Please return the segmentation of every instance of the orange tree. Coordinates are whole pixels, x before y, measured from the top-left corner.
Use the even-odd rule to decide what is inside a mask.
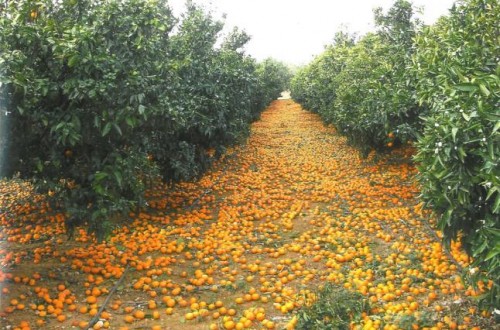
[[[387,146],[418,137],[418,160],[423,198],[439,217],[438,228],[443,232],[445,242],[458,239],[473,258],[470,272],[473,283],[477,283],[484,294],[482,301],[491,307],[500,305],[500,217],[500,175],[498,162],[500,158],[499,89],[498,44],[500,9],[494,0],[467,0],[459,3],[434,26],[420,28],[412,19],[411,5],[406,1],[397,1],[386,15],[380,10],[375,11],[378,33],[366,35],[353,45],[344,43],[334,44],[292,79],[292,96],[307,107],[321,114],[325,120],[333,123],[341,133],[362,150]],[[329,92],[334,99],[321,100]]]
[[[291,81],[291,90],[294,100],[301,104],[308,110],[319,114],[325,122],[331,123],[333,119],[333,113],[335,112],[334,103],[336,96],[336,77],[345,67],[348,56],[349,49],[355,44],[355,36],[344,31],[340,31],[335,35],[333,44],[328,46],[323,53],[319,55],[308,65],[299,69]]]
[[[423,30],[417,37],[417,50],[414,58],[415,64],[413,68],[418,78],[417,90],[420,101],[431,108],[430,114],[426,117],[424,134],[418,143],[418,160],[424,200],[439,214],[438,228],[443,231],[446,241],[458,239],[473,257],[472,269],[479,267],[482,271],[470,270],[475,283],[482,279],[484,283],[490,282],[490,289],[483,302],[498,308],[500,304],[500,129],[499,102],[500,98],[499,35],[500,8],[495,0],[468,0],[460,3],[452,9],[449,16],[444,17],[434,25]]]
[[[157,67],[165,65],[155,55],[167,51],[166,33],[174,26],[174,19],[168,8],[149,1],[130,1],[128,5],[115,1],[31,1],[7,2],[1,16],[2,80],[2,101],[8,112],[10,144],[9,167],[24,177],[32,177],[40,190],[48,190],[50,195],[61,200],[76,219],[88,214],[91,230],[101,226],[109,211],[126,209],[137,202],[136,198],[144,188],[138,169],[153,170],[141,152],[139,135],[148,118],[155,110],[155,100],[159,95],[158,90],[168,81],[166,76],[156,75]]]
[[[223,25],[192,4],[179,22],[164,0],[85,0],[81,1],[21,0],[2,4],[0,19],[0,101],[3,121],[8,128],[8,136],[0,142],[9,151],[4,176],[17,172],[23,177],[33,179],[39,191],[45,191],[67,209],[73,221],[86,220],[102,239],[106,231],[103,227],[110,214],[144,204],[145,181],[160,174],[167,180],[189,179],[201,173],[209,164],[208,150],[213,149],[222,152],[225,146],[236,141],[248,131],[249,123],[264,106],[281,91],[269,91],[257,69],[259,65],[240,50],[249,37],[237,31],[230,35],[223,47],[215,47]]]
[[[261,85],[261,89],[267,93],[264,96],[263,100],[269,99],[273,97],[277,92],[281,92],[287,90],[291,77],[290,71],[286,65],[278,61],[271,58],[267,58],[259,63],[256,71],[259,77],[259,81]]]
[[[417,105],[414,88],[411,83],[414,79],[406,69],[411,62],[412,46],[417,24],[413,17],[413,8],[408,1],[398,0],[388,12],[384,13],[379,9],[375,10],[375,19],[378,29],[376,33],[366,35],[356,42],[353,37],[345,33],[338,34],[333,45],[329,47],[309,65],[295,76],[292,82],[292,97],[309,109],[319,113],[326,122],[333,123],[341,133],[347,136],[348,140],[365,154],[372,148],[381,149],[415,138],[421,128],[419,116],[426,109]]]

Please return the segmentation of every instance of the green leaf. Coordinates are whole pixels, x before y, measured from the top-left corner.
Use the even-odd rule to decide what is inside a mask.
[[[458,152],[460,160],[463,162],[464,162],[466,155],[467,155],[462,146],[459,146],[458,148]]]
[[[500,129],[500,121],[496,122],[496,123],[492,131],[491,137],[492,136]]]
[[[113,123],[113,126],[119,135],[122,135],[122,132],[120,127],[115,123]]]
[[[483,240],[479,246],[475,248],[473,252],[473,256],[476,257],[483,253],[486,248],[487,250],[488,245],[488,241],[487,240]]]
[[[495,200],[495,202],[493,206],[493,210],[492,212],[497,214],[500,213],[500,194],[497,194],[497,196]]]
[[[437,179],[441,179],[442,178],[447,174],[448,170],[449,169],[444,169],[444,170],[438,173],[435,173],[434,175]]]
[[[108,122],[104,127],[104,129],[102,131],[102,135],[103,137],[107,135],[110,131],[112,127],[112,123]]]
[[[114,171],[113,173],[115,177],[119,187],[122,188],[122,176],[120,172],[118,171]]]
[[[107,176],[108,178],[108,173],[106,172],[99,172],[95,173],[94,177],[96,181],[100,181],[106,178]]]
[[[456,143],[456,135],[458,131],[458,128],[457,127],[453,127],[452,130],[452,138],[454,143]]]
[[[491,197],[495,192],[499,192],[500,191],[500,187],[496,186],[494,186],[489,189],[486,197],[485,200],[489,200]]]
[[[460,91],[473,92],[477,90],[478,88],[478,86],[470,83],[460,83],[462,84],[457,84],[453,86],[456,89]]]
[[[486,256],[484,260],[485,261],[487,261],[494,258],[495,257],[500,254],[500,247],[499,249],[497,245],[496,247],[489,252]]]
[[[491,94],[490,92],[484,84],[479,84],[479,87],[483,95],[485,95],[487,97]]]
[[[126,117],[126,122],[130,127],[134,127],[135,126],[135,122],[134,118],[130,117]]]
[[[94,191],[99,195],[106,195],[106,194],[105,190],[103,186],[99,184],[95,184],[97,185],[93,185]]]
[[[74,55],[70,57],[68,61],[68,65],[70,68],[74,66],[76,65],[74,64],[77,64],[79,55]]]

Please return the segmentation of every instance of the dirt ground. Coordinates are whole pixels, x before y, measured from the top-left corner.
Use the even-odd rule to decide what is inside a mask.
[[[396,150],[390,155],[371,155],[363,160],[333,128],[324,126],[316,115],[306,112],[284,94],[282,99],[274,102],[252,126],[252,132],[246,144],[232,149],[199,181],[180,184],[173,188],[157,183],[148,194],[150,209],[114,221],[114,234],[104,243],[98,243],[80,227],[73,240],[67,241],[62,210],[51,210],[42,196],[33,195],[28,184],[18,181],[1,181],[0,206],[0,329],[64,329],[85,328],[104,305],[95,328],[126,329],[273,329],[294,328],[297,313],[314,300],[316,290],[327,282],[362,294],[370,305],[370,311],[352,320],[352,326],[359,329],[396,328],[488,328],[492,326],[491,316],[477,309],[471,296],[480,294],[461,282],[459,269],[467,266],[468,259],[455,243],[449,253],[445,251],[428,225],[433,221],[417,199],[419,192],[414,179],[416,170],[411,162],[412,147]]]

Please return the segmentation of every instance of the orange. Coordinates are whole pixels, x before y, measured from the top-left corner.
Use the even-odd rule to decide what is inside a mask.
[[[133,314],[133,316],[137,319],[141,320],[145,318],[145,313],[141,310],[135,310]]]

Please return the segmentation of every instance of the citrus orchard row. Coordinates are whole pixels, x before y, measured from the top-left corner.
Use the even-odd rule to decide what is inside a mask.
[[[320,115],[324,121],[331,124],[365,155],[373,149],[386,151],[415,140],[415,160],[419,174],[422,201],[436,213],[436,228],[442,231],[445,244],[458,240],[473,259],[471,268],[479,268],[479,272],[467,273],[470,282],[493,281],[493,287],[480,299],[482,306],[498,311],[500,304],[500,169],[500,118],[498,108],[500,96],[500,81],[498,61],[498,22],[500,18],[500,8],[496,0],[468,0],[456,1],[448,12],[431,25],[425,25],[418,17],[418,11],[409,0],[395,0],[391,8],[374,10],[375,32],[358,37],[345,31],[338,32],[329,46],[310,63],[296,73],[291,83],[291,96],[307,109]]]
[[[323,125],[317,115],[308,113],[290,99],[273,102],[252,127],[252,133],[247,143],[230,151],[200,181],[179,183],[174,189],[158,182],[147,194],[150,209],[132,215],[132,222],[117,221],[112,237],[101,244],[83,228],[78,228],[73,241],[67,241],[62,211],[50,208],[44,197],[30,192],[29,184],[19,181],[2,181],[0,242],[1,326],[16,329],[86,329],[105,303],[105,307],[92,329],[299,329],[304,322],[302,311],[316,302],[319,288],[328,283],[341,292],[357,292],[366,306],[362,313],[350,313],[348,324],[355,329],[486,329],[493,323],[490,315],[475,308],[473,297],[479,295],[489,284],[475,290],[461,282],[459,269],[470,262],[457,243],[447,253],[434,233],[425,223],[432,220],[417,199],[418,189],[414,182],[415,168],[411,162],[412,147],[395,150],[393,154],[361,158],[334,129]]]
[[[109,233],[107,220],[115,213],[144,206],[146,182],[159,176],[165,181],[175,182],[199,177],[226,148],[241,141],[248,135],[250,123],[258,118],[261,111],[285,89],[289,78],[288,68],[282,63],[269,58],[258,62],[241,50],[251,37],[236,27],[225,31],[223,19],[214,17],[211,12],[191,1],[179,18],[174,14],[167,0],[83,0],[79,1],[20,0],[0,3],[0,148],[3,154],[0,166],[0,177],[11,177],[16,174],[34,184],[36,191],[48,194],[54,203],[62,205],[69,214],[68,227],[75,227],[86,217],[90,229],[103,241]]]

